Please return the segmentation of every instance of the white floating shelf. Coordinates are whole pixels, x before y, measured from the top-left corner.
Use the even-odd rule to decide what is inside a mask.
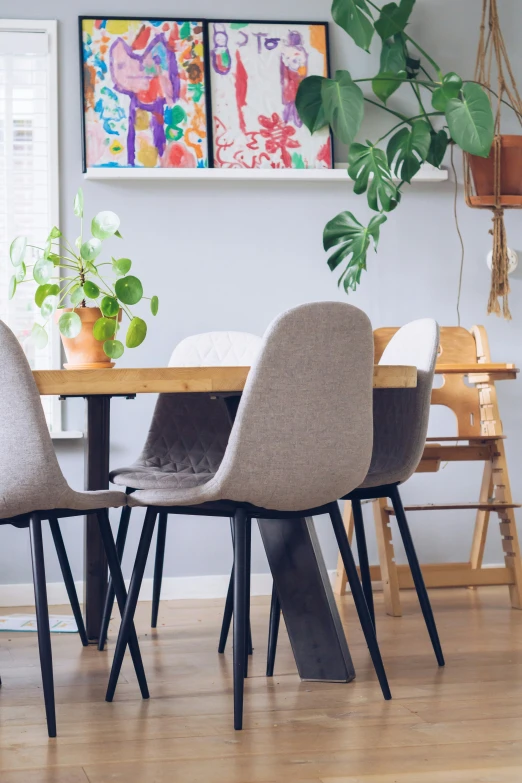
[[[232,168],[181,168],[177,169],[147,168],[123,168],[103,167],[89,168],[84,176],[87,180],[187,180],[218,181],[291,181],[340,182],[346,184],[351,182],[346,171],[347,164],[340,163],[335,165],[335,169],[278,169],[266,168],[254,169]],[[448,180],[448,169],[438,169],[429,164],[425,163],[417,175],[412,180],[416,182],[439,182]]]

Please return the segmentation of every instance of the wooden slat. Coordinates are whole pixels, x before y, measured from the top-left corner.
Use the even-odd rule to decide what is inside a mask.
[[[485,503],[475,502],[477,503],[437,504],[427,504],[404,506],[405,512],[422,511],[449,510],[467,510],[500,511],[510,509],[520,508],[521,504],[497,502],[489,503]],[[393,516],[395,515],[392,507],[386,506],[386,512]]]
[[[441,563],[437,564],[421,564],[425,584],[428,588],[461,587],[503,585],[511,585],[515,583],[514,570],[503,567],[472,569],[469,563]],[[413,589],[414,585],[408,565],[397,565],[399,589]],[[370,566],[371,581],[381,581],[381,571],[379,566]]]
[[[476,437],[459,437],[455,436],[431,437],[426,438],[427,443],[432,442],[452,442],[456,443],[461,442],[465,442],[476,445],[484,442],[490,442],[498,440],[506,439],[506,435],[483,435]]]
[[[242,392],[250,367],[164,367],[162,368],[134,368],[99,370],[45,370],[32,372],[41,395],[80,395],[110,394],[119,395],[142,393],[227,392]],[[374,388],[415,388],[417,381],[417,372],[415,367],[398,365],[394,366],[378,365],[374,368]]]
[[[519,370],[514,364],[504,363],[472,364],[474,363],[437,363],[435,373],[440,374],[486,375],[493,376],[494,380],[498,380],[498,375],[515,378]]]
[[[489,460],[491,453],[491,448],[487,445],[482,446],[470,445],[444,446],[436,443],[430,443],[425,446],[422,461],[426,461],[437,460],[446,462],[467,461],[484,461]]]

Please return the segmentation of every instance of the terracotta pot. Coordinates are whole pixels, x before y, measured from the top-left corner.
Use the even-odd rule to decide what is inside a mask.
[[[522,196],[522,135],[501,135],[501,196]],[[488,158],[470,155],[468,157],[477,197],[483,197],[494,196],[494,154],[492,150]]]
[[[108,369],[114,367],[115,362],[108,358],[103,350],[103,342],[96,340],[93,334],[94,323],[102,316],[101,309],[94,307],[79,307],[74,310],[79,316],[82,322],[82,328],[80,334],[74,338],[61,337],[68,363],[64,363],[64,369]],[[72,312],[74,308],[65,308],[56,311],[55,317],[57,321],[64,312]],[[120,309],[118,320],[121,321],[122,313]]]

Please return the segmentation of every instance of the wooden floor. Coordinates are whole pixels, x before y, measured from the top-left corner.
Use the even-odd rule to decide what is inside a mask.
[[[245,730],[232,731],[232,650],[221,656],[216,653],[222,601],[164,602],[157,632],[148,629],[150,603],[139,604],[138,630],[151,692],[151,701],[141,702],[131,664],[127,657],[114,704],[103,702],[116,629],[112,625],[110,650],[100,654],[94,646],[83,650],[77,636],[53,636],[58,728],[58,739],[49,741],[46,732],[35,634],[1,634],[0,639],[0,783],[273,783],[519,783],[522,779],[522,613],[510,608],[506,588],[483,588],[478,591],[458,590],[432,591],[432,599],[447,662],[445,670],[438,670],[414,594],[403,592],[404,617],[393,619],[384,615],[381,594],[376,596],[378,634],[394,700],[383,702],[349,597],[342,599],[341,609],[357,674],[356,681],[347,685],[302,683],[297,676],[286,633],[282,630],[274,679],[264,678],[268,599],[253,598],[252,620],[255,651],[245,694]]]

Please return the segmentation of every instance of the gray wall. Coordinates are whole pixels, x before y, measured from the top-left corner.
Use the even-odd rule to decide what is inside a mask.
[[[125,254],[133,259],[147,289],[160,295],[160,314],[150,325],[148,340],[138,351],[125,353],[124,366],[165,365],[176,342],[188,335],[205,330],[238,329],[261,334],[273,317],[284,309],[310,300],[345,299],[326,265],[321,240],[324,223],[343,209],[352,209],[363,221],[367,215],[364,199],[353,196],[350,184],[109,182],[84,182],[81,174],[77,34],[77,14],[140,16],[145,8],[152,15],[192,15],[248,18],[329,20],[329,0],[265,0],[262,4],[246,0],[151,1],[119,0],[92,3],[69,0],[26,0],[22,3],[0,0],[0,16],[59,19],[60,42],[61,227],[74,238],[76,229],[70,210],[77,186],[83,185],[88,213],[110,208],[121,215]],[[416,185],[405,193],[402,205],[383,228],[379,255],[371,253],[360,291],[349,300],[369,313],[374,326],[402,324],[417,317],[432,316],[442,324],[454,325],[459,263],[459,245],[453,218],[453,183]],[[487,323],[494,360],[521,363],[522,283],[520,274],[512,280],[511,307],[514,317],[510,324],[485,314],[489,285],[485,257],[491,245],[489,214],[466,208],[460,187],[458,209],[466,250],[461,310],[462,324]],[[481,3],[471,0],[418,0],[410,33],[449,70],[472,77]],[[175,517],[169,530],[165,571],[166,576],[222,574],[229,570],[231,557],[227,521]],[[423,561],[467,558],[474,515],[462,511],[454,516],[429,514],[410,518],[420,554]],[[140,451],[154,404],[152,396],[143,395],[134,401],[116,400],[112,403],[112,466],[128,464]],[[404,489],[405,501],[471,500],[478,495],[481,467],[450,465],[438,474],[415,476]],[[519,478],[522,465],[520,385],[506,382],[498,386],[515,497],[522,495]],[[5,528],[0,529],[0,583],[28,583],[31,578],[27,535]],[[356,48],[343,32],[331,25],[332,64],[362,77],[377,71],[378,53],[366,54]],[[522,73],[518,39],[521,15],[518,0],[502,0],[501,12],[516,74]],[[82,444],[56,444],[63,470],[73,487],[83,486]],[[82,575],[82,521],[70,520],[62,525],[76,578]],[[73,429],[83,428],[83,401],[66,402],[66,425]],[[507,221],[510,246],[522,250],[520,215],[512,212]],[[336,567],[336,549],[323,519],[319,524],[328,567]],[[485,557],[488,562],[500,562],[502,557],[495,523]],[[253,562],[254,573],[268,570],[257,536]],[[434,434],[455,434],[450,414],[441,416]],[[59,580],[58,564],[48,539],[48,578]],[[383,119],[370,112],[365,135],[376,135]],[[128,548],[135,552],[139,528],[137,511]],[[372,555],[375,551],[372,528],[368,525]]]

